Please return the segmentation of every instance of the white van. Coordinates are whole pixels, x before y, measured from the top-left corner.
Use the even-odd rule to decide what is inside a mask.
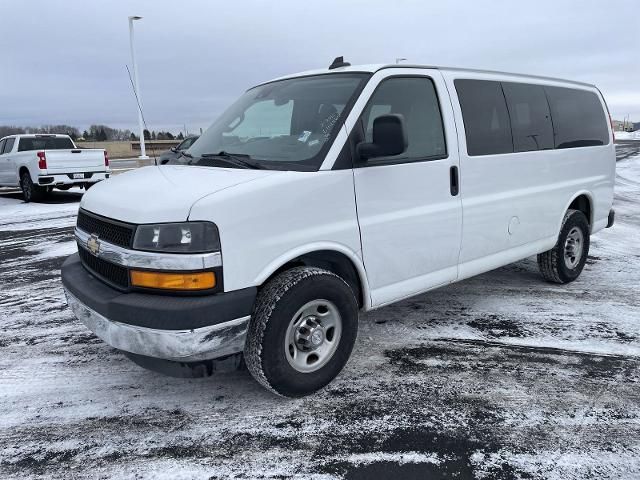
[[[543,278],[562,284],[577,279],[587,259],[590,235],[613,224],[614,144],[604,98],[593,85],[541,77],[440,67],[397,65],[352,66],[338,58],[329,68],[285,77],[250,88],[182,156],[166,165],[146,167],[102,182],[82,197],[75,233],[79,249],[62,267],[62,278],[69,304],[78,318],[104,341],[138,359],[153,358],[190,365],[243,351],[248,369],[261,384],[279,394],[294,397],[309,394],[328,384],[343,368],[355,343],[359,310],[368,311],[537,254]]]

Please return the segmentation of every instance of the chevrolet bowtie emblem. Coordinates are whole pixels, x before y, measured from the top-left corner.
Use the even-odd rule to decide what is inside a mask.
[[[93,234],[92,233],[87,240],[87,247],[90,252],[95,256],[99,255],[100,247],[100,243],[97,235]]]

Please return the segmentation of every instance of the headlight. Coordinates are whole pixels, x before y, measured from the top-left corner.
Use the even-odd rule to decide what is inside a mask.
[[[139,225],[136,230],[133,244],[133,248],[137,250],[156,251],[171,253],[197,253],[214,252],[220,250],[220,240],[217,226],[210,222],[183,222],[179,223],[148,225]]]

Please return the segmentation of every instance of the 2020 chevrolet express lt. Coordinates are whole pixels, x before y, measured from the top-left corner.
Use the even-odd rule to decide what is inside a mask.
[[[590,235],[613,224],[614,146],[604,98],[593,85],[542,77],[449,68],[400,65],[351,66],[339,59],[328,69],[284,77],[249,89],[186,151],[166,165],[146,167],[100,183],[82,198],[75,234],[79,249],[62,266],[62,280],[72,312],[93,332],[115,348],[140,356],[186,363],[243,352],[250,372],[262,385],[279,394],[294,397],[309,394],[328,384],[346,364],[356,339],[359,310],[368,311],[536,254],[543,278],[561,284],[578,278],[588,255]]]

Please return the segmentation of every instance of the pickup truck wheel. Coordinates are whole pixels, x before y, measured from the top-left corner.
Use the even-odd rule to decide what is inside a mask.
[[[568,210],[564,217],[557,243],[552,249],[538,255],[537,260],[542,275],[548,282],[565,284],[573,281],[579,276],[583,269],[588,255],[590,243],[590,230],[586,216],[579,210]]]
[[[28,172],[24,171],[21,175],[20,180],[20,184],[23,195],[23,198],[26,204],[33,201],[37,202],[42,200],[45,194],[45,189],[34,184]]]
[[[296,267],[282,273],[267,283],[258,296],[248,331],[244,354],[247,367],[256,380],[266,388],[278,394],[289,397],[302,397],[323,388],[337,376],[348,360],[357,336],[358,318],[358,302],[351,287],[340,277],[328,271],[313,267]]]

